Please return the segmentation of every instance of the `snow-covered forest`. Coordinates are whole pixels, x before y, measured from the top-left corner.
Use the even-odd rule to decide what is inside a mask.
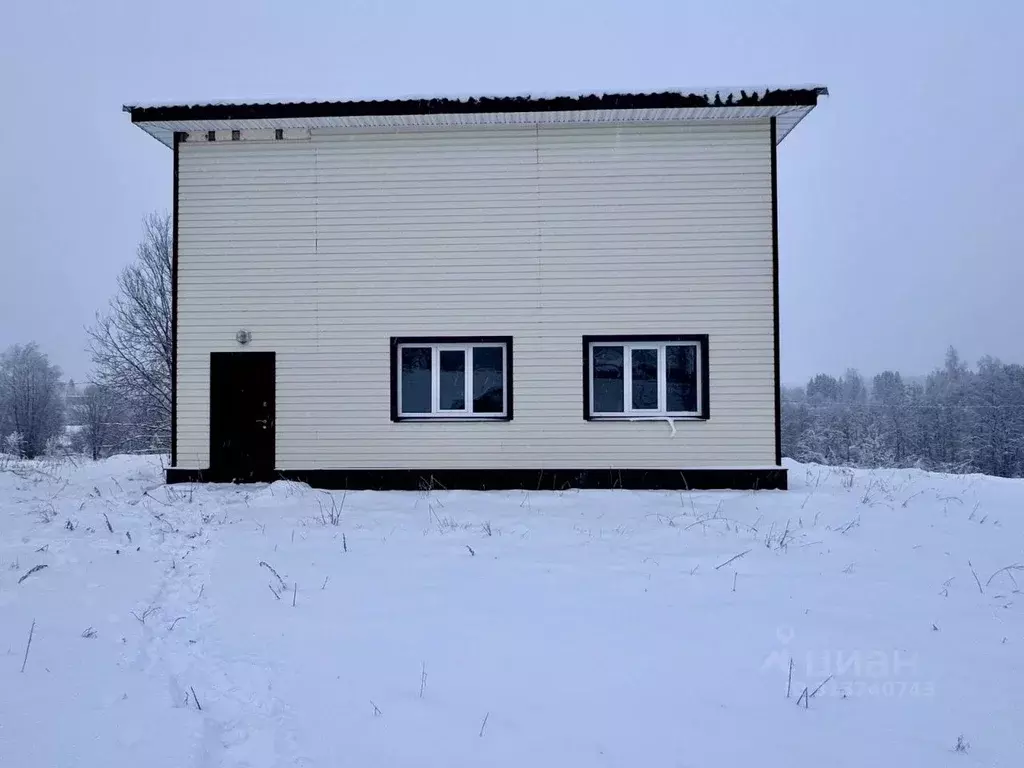
[[[981,359],[975,369],[970,369],[951,347],[942,366],[919,380],[909,380],[892,371],[881,372],[868,382],[852,368],[839,378],[819,373],[804,387],[783,387],[783,454],[799,461],[866,467],[913,467],[957,473],[974,472],[1007,477],[1024,477],[1024,365],[1007,364],[988,356]]]

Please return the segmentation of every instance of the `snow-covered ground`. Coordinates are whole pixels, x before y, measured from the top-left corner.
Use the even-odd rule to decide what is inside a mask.
[[[1023,571],[998,569],[1024,562],[1024,481],[903,471],[851,471],[790,464],[791,492],[328,493],[289,483],[255,486],[163,486],[157,460],[122,456],[105,462],[15,463],[0,472],[0,766],[66,766],[552,766],[1024,766],[1024,626]]]

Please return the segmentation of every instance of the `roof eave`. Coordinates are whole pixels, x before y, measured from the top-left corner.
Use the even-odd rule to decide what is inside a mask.
[[[174,133],[277,128],[309,130],[336,129],[399,129],[444,128],[492,125],[654,123],[724,120],[763,120],[777,118],[779,143],[815,106],[819,97],[829,94],[824,85],[797,88],[736,89],[701,92],[670,91],[653,93],[534,97],[529,96],[409,99],[382,101],[293,102],[287,103],[124,106],[123,110],[131,115],[131,121],[168,147],[172,146]]]
[[[197,104],[143,106],[123,106],[133,123],[217,120],[260,120],[337,117],[461,114],[529,113],[603,110],[686,109],[741,107],[812,107],[829,91],[823,86],[755,90],[739,89],[727,92],[696,92],[670,91],[655,93],[598,94],[574,96],[533,97],[529,96],[503,96],[460,99],[450,98],[272,103]]]

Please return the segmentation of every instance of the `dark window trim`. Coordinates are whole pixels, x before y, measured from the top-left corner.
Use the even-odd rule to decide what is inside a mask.
[[[513,336],[408,336],[408,337],[390,337],[390,417],[392,422],[421,422],[425,423],[448,422],[505,422],[513,420],[513,395],[514,389]],[[398,350],[401,345],[435,345],[437,344],[502,344],[506,347],[505,362],[506,412],[504,416],[490,417],[483,415],[446,418],[442,416],[401,416],[398,411],[399,403],[399,394],[400,364]]]
[[[590,346],[595,343],[670,342],[698,342],[700,350],[701,380],[701,412],[695,416],[651,416],[649,420],[661,420],[668,418],[683,420],[710,420],[709,353],[709,334],[620,334],[618,335],[586,335],[582,337],[583,418],[587,421],[637,421],[648,420],[644,417],[625,416],[621,418],[605,416],[593,416],[590,409]]]

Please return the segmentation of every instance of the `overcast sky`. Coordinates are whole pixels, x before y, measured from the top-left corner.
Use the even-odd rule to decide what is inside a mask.
[[[384,2],[334,0],[319,2],[10,2],[0,30],[0,347],[35,339],[72,376],[83,380],[89,372],[83,328],[111,294],[117,272],[132,258],[144,214],[171,208],[171,151],[130,125],[123,103],[241,98],[336,99],[426,94],[655,89],[676,86],[824,83],[833,93],[779,147],[782,380],[796,383],[821,370],[840,373],[849,365],[869,374],[888,367],[921,374],[940,362],[950,343],[970,362],[987,353],[1024,364],[1024,209],[1024,99],[1022,93],[1024,11],[1007,2],[727,2],[559,0]]]

